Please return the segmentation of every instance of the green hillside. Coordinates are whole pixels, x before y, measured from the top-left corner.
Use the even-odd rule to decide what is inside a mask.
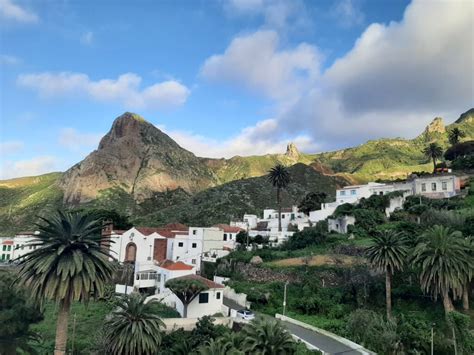
[[[61,189],[56,185],[62,173],[51,173],[39,176],[20,178],[8,180],[0,181],[0,236],[12,236],[18,231],[34,228],[34,223],[38,221],[37,216],[44,216],[62,205],[62,199],[63,195]]]
[[[252,178],[233,181],[220,186],[208,189],[188,198],[173,206],[157,211],[136,219],[136,224],[147,225],[161,225],[172,222],[179,222],[194,225],[212,225],[218,223],[227,223],[233,218],[240,218],[245,213],[261,214],[263,209],[269,207],[275,207],[275,192],[273,188],[268,182],[265,176]],[[347,183],[338,177],[329,177],[321,174],[305,164],[298,163],[289,168],[292,184],[282,193],[283,205],[288,206],[299,203],[308,192],[317,191],[323,191],[334,197],[336,187]]]

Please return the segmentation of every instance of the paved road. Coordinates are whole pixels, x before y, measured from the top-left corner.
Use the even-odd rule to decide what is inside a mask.
[[[349,355],[360,354],[362,353],[330,337],[312,330],[307,329],[295,324],[284,321],[279,321],[284,324],[290,333],[326,353],[331,354],[340,354]],[[223,304],[232,309],[239,310],[243,308],[235,302],[224,297]],[[276,318],[263,314],[258,314],[260,316],[274,320]]]

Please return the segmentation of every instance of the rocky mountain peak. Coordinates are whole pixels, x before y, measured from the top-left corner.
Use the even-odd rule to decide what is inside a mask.
[[[297,159],[300,155],[300,153],[296,146],[293,142],[289,142],[291,143],[288,143],[285,155],[291,158]]]
[[[446,132],[446,128],[444,123],[443,118],[439,117],[435,117],[432,122],[427,126],[425,130],[425,134],[428,133],[444,133]]]
[[[473,123],[474,121],[474,108],[471,108],[471,109],[467,111],[460,115],[460,117],[454,122],[458,124],[465,123]]]

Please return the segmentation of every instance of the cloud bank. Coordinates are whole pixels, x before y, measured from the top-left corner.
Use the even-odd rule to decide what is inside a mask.
[[[47,98],[52,98],[64,96],[71,96],[84,95],[97,101],[117,103],[121,104],[123,107],[131,109],[143,109],[147,108],[156,109],[170,108],[180,106],[185,103],[190,93],[189,89],[177,81],[173,80],[165,81],[141,88],[142,78],[136,74],[132,73],[126,73],[121,75],[116,79],[103,79],[95,81],[90,79],[88,75],[81,73],[63,72],[57,73],[44,72],[40,73],[23,74],[18,77],[17,81],[18,85],[34,90],[42,97]]]
[[[34,13],[16,4],[10,0],[0,0],[0,17],[6,20],[13,21],[21,23],[37,23],[39,20],[38,16]]]

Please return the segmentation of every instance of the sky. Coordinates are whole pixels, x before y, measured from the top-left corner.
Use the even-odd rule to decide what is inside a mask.
[[[133,0],[0,0],[0,179],[66,170],[96,148],[100,139],[109,129],[114,119],[126,111],[138,113],[196,155],[216,158],[284,152],[287,142],[293,141],[301,151],[312,153],[348,147],[381,137],[415,137],[435,116],[441,116],[449,124],[474,105],[474,3],[469,0],[318,0],[175,0],[171,1]]]

